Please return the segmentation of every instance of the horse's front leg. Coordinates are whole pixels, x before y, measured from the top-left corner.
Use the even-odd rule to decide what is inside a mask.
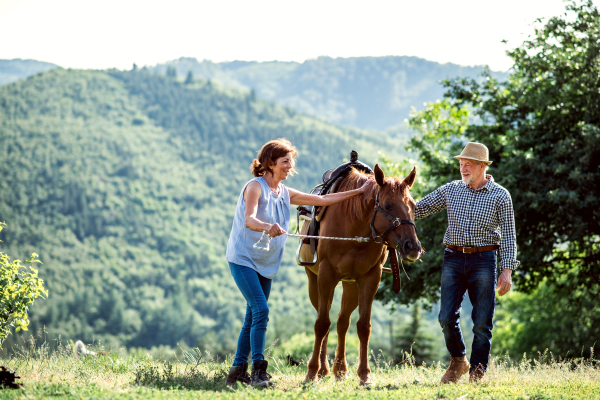
[[[380,282],[382,268],[372,267],[368,273],[364,275],[357,281],[359,294],[359,319],[357,323],[357,330],[360,343],[359,348],[359,360],[357,372],[361,385],[368,385],[372,384],[370,377],[370,371],[368,359],[369,355],[369,342],[371,331],[371,312],[372,304]]]
[[[319,372],[322,370],[321,365],[321,354],[324,340],[328,334],[331,323],[329,316],[329,312],[333,298],[335,287],[337,283],[334,272],[330,268],[326,261],[321,261],[319,268],[318,283],[318,315],[314,326],[315,338],[313,353],[308,363],[308,371],[304,382],[316,380]]]
[[[309,295],[312,305],[318,313],[318,279],[317,275],[307,268],[305,267],[308,278],[308,283]],[[330,374],[329,366],[327,358],[328,333],[323,340],[320,353],[320,368],[318,372],[319,378],[326,376]]]
[[[325,336],[323,340],[321,345],[320,356],[320,365],[318,373],[318,377],[321,378],[330,375],[330,369],[328,361],[327,350],[329,331]]]
[[[352,312],[358,307],[358,286],[355,281],[354,283],[343,282],[343,292],[340,311],[337,324],[338,341],[336,351],[333,367],[333,373],[337,380],[342,381],[347,377],[348,368],[346,360],[346,337],[349,327]]]

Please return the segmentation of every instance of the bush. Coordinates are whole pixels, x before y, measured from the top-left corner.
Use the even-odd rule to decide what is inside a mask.
[[[25,262],[30,264],[28,268],[21,265],[19,260],[10,261],[7,254],[0,252],[0,349],[4,341],[9,334],[12,327],[16,327],[15,331],[26,330],[29,324],[28,313],[29,305],[33,303],[35,299],[41,296],[47,296],[47,292],[43,286],[43,281],[38,276],[38,271],[33,267],[33,263],[42,263],[37,259],[37,254],[35,253]],[[6,225],[0,222],[0,231]]]

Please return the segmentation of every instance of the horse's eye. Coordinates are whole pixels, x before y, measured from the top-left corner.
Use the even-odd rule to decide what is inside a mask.
[[[392,210],[393,208],[393,204],[388,202],[389,203],[385,203],[384,205],[384,209],[388,210]]]

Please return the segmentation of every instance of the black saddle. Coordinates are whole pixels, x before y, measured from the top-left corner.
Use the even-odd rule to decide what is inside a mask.
[[[352,149],[350,156],[350,161],[327,171],[323,175],[322,180],[323,182],[313,188],[310,193],[318,195],[323,195],[336,192],[336,184],[349,174],[353,167],[359,171],[372,174],[373,170],[367,165],[358,160],[358,153]],[[297,229],[300,230],[300,218],[306,219],[310,219],[307,235],[314,236],[318,236],[320,231],[320,220],[323,218],[325,210],[321,213],[322,207],[306,206],[302,205],[297,207]],[[318,239],[310,238],[304,238],[300,244],[297,253],[297,261],[299,265],[314,265],[316,262],[316,252],[318,244]],[[313,255],[313,262],[305,261],[301,260],[299,256],[301,245],[308,244]]]

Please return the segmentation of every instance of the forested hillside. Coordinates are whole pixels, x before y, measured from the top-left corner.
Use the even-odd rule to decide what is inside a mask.
[[[448,63],[441,64],[416,57],[401,56],[367,57],[341,58],[321,57],[300,63],[292,62],[257,62],[239,61],[216,63],[206,60],[200,62],[194,58],[181,58],[152,68],[165,74],[171,70],[183,78],[191,72],[193,76],[221,81],[226,86],[243,88],[249,91],[253,89],[260,98],[271,100],[307,114],[317,116],[334,123],[369,129],[383,130],[394,127],[393,134],[404,136],[409,134],[404,122],[412,107],[421,107],[424,102],[434,101],[443,97],[444,90],[438,82],[443,79],[459,77],[477,78],[483,70],[482,66],[470,67]],[[492,76],[505,80],[507,73],[495,72]]]
[[[0,60],[0,85],[16,81],[38,73],[47,71],[59,67],[55,64],[34,60],[11,59],[13,60]]]
[[[58,337],[134,347],[187,345],[205,347],[222,354],[232,352],[242,319],[243,300],[232,281],[223,255],[237,198],[244,182],[251,178],[248,167],[258,148],[269,139],[285,136],[299,146],[298,175],[287,184],[305,191],[316,184],[324,170],[339,165],[353,148],[359,152],[363,161],[374,163],[379,149],[398,159],[401,144],[374,133],[335,126],[260,100],[248,92],[226,89],[205,80],[186,83],[145,70],[121,71],[86,71],[57,69],[0,87],[0,175],[0,219],[8,224],[1,236],[3,250],[20,259],[35,251],[41,256],[40,276],[45,279],[50,298],[37,301],[31,311],[31,331],[45,327],[50,337]],[[281,272],[276,276],[271,301],[273,311],[269,329],[269,339],[285,339],[296,332],[312,330],[313,312],[307,296],[305,272],[293,263],[294,242],[290,241]]]

